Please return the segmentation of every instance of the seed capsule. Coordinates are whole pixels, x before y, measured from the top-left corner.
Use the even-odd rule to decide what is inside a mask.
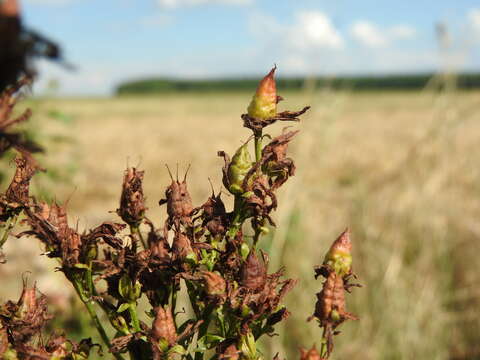
[[[208,295],[220,295],[225,293],[226,287],[226,283],[223,277],[215,272],[203,271],[202,274],[205,284],[205,288]]]
[[[227,176],[228,176],[229,190],[232,194],[243,194],[242,184],[245,177],[252,166],[252,160],[250,154],[248,150],[247,143],[238,149],[232,159],[231,163],[229,164]]]
[[[155,319],[152,325],[152,335],[155,340],[165,339],[171,347],[177,340],[177,334],[176,330],[175,325],[171,311],[169,307],[164,308],[160,307],[155,308],[156,315]]]
[[[146,209],[144,202],[144,197],[142,185],[144,175],[144,171],[139,171],[135,168],[129,168],[125,171],[120,202],[120,207],[117,211],[117,214],[128,224],[134,226],[138,226],[142,220]]]
[[[324,264],[332,268],[339,276],[343,277],[351,273],[352,258],[351,253],[352,246],[350,238],[350,232],[347,228],[335,241],[330,248],[324,259]]]
[[[247,288],[255,291],[263,288],[265,284],[266,280],[266,269],[264,264],[260,261],[256,255],[254,250],[251,250],[246,260],[241,269],[241,284]]]
[[[255,94],[253,97],[251,102],[248,107],[248,114],[250,117],[259,119],[263,120],[274,117],[276,114],[277,101],[276,89],[276,85],[274,75],[276,68],[275,66],[260,82]]]
[[[300,355],[300,360],[322,360],[322,359],[319,352],[317,350],[315,345],[313,345],[311,349],[307,350],[306,350],[302,348],[300,349],[301,357]]]

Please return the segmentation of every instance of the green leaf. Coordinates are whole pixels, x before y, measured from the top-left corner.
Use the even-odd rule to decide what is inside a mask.
[[[162,352],[167,352],[169,348],[169,344],[167,340],[164,338],[160,338],[158,342],[158,346],[159,348]]]
[[[117,308],[117,313],[121,313],[128,309],[130,306],[130,304],[128,303],[123,303],[123,305],[122,303],[118,309]]]
[[[169,355],[171,353],[176,353],[182,355],[186,354],[186,349],[182,346],[178,344],[177,344],[168,350]]]
[[[136,282],[135,287],[134,285],[133,291],[130,295],[130,300],[133,301],[137,300],[141,295],[141,284],[138,282]]]
[[[206,334],[204,337],[205,339],[205,343],[209,345],[214,346],[221,342],[221,341],[225,340],[225,338],[219,335],[210,334]]]
[[[247,243],[246,244],[245,242],[241,244],[240,251],[241,255],[244,260],[247,258],[250,251],[250,249]]]
[[[78,263],[74,265],[74,267],[80,269],[84,269],[88,270],[89,268],[89,266],[85,264],[81,263]]]
[[[191,265],[195,265],[197,263],[197,259],[195,253],[189,253],[185,258],[185,262]]]

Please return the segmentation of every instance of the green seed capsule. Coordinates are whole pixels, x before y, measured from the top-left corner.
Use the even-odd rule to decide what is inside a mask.
[[[342,233],[332,245],[325,257],[324,264],[330,266],[338,275],[342,277],[346,275],[351,273],[352,264],[351,247],[352,247],[349,234],[349,230],[347,229]]]
[[[238,149],[233,157],[228,169],[229,191],[233,194],[242,194],[243,192],[242,185],[245,177],[252,165],[252,160],[249,152],[248,151],[248,144],[245,144]]]
[[[248,115],[251,117],[263,120],[274,117],[276,114],[277,104],[276,85],[274,77],[274,73],[277,68],[273,68],[261,81],[253,98],[248,108]]]

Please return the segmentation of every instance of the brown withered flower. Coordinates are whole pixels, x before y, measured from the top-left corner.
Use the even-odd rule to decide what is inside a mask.
[[[15,158],[16,168],[16,172],[5,194],[0,194],[0,221],[5,221],[19,213],[20,211],[28,206],[30,201],[29,191],[30,181],[33,176],[38,169],[35,165],[30,162],[29,159],[24,157],[20,158]]]
[[[164,262],[170,262],[170,247],[166,238],[165,238],[163,229],[159,230],[156,229],[151,221],[146,221],[150,228],[147,239],[148,246],[152,257]]]
[[[271,140],[270,143],[265,146],[262,152],[262,162],[265,172],[269,175],[269,179],[272,191],[274,191],[287,181],[289,177],[295,175],[295,166],[293,160],[286,156],[288,145],[291,140],[299,131],[289,131]]]
[[[0,308],[0,322],[3,328],[7,329],[10,338],[9,342],[15,347],[20,344],[28,343],[33,337],[39,333],[46,323],[52,317],[47,314],[47,301],[46,296],[42,294],[38,296],[36,286],[28,287],[24,281],[22,293],[17,303],[8,302]]]
[[[142,184],[144,175],[144,171],[138,171],[135,167],[129,168],[125,171],[124,176],[120,201],[120,206],[116,213],[122,218],[122,220],[131,226],[137,227],[143,219],[146,210]]]
[[[6,88],[0,95],[0,156],[12,147],[26,158],[31,158],[30,161],[33,165],[34,161],[31,157],[31,153],[44,151],[39,145],[27,139],[24,133],[13,131],[12,128],[19,124],[28,120],[32,114],[30,109],[25,110],[23,113],[15,117],[13,115],[13,111],[18,99],[18,94],[23,87],[28,87],[31,83],[31,79],[24,77],[14,84]]]
[[[261,223],[265,218],[272,226],[276,226],[270,215],[271,212],[277,208],[277,200],[276,196],[269,186],[267,175],[262,175],[255,178],[247,188],[249,196],[246,199],[246,206],[251,212],[255,223]]]
[[[90,261],[95,260],[97,251],[96,247],[98,242],[103,241],[112,247],[118,249],[122,248],[122,240],[116,237],[116,234],[123,229],[126,225],[109,222],[104,223],[85,234],[81,235],[75,230],[69,226],[65,206],[61,206],[56,203],[49,205],[45,203],[38,203],[25,210],[26,217],[25,222],[29,229],[16,236],[30,235],[34,236],[44,243],[47,250],[47,256],[54,258],[60,258],[62,262],[62,270],[66,270],[73,267],[78,263],[82,263],[86,264]]]
[[[223,236],[225,233],[229,225],[229,221],[226,210],[225,205],[221,197],[221,192],[216,196],[214,192],[212,187],[212,194],[202,206],[198,208],[194,209],[194,213],[202,211],[200,217],[202,220],[202,228],[206,228],[212,237]]]

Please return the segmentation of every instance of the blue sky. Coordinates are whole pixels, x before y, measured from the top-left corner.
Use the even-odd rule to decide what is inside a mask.
[[[124,80],[153,76],[166,76],[202,78],[228,76],[250,76],[265,73],[275,62],[279,68],[279,75],[297,75],[320,74],[326,75],[398,73],[432,71],[448,66],[460,71],[480,71],[480,2],[471,0],[441,1],[426,0],[410,1],[334,0],[112,0],[23,0],[24,22],[62,44],[67,58],[79,68],[76,72],[69,72],[57,66],[40,61],[41,78],[36,90],[40,92],[52,78],[60,81],[62,94],[88,94],[109,95],[118,83]],[[448,26],[448,49],[441,56],[435,31],[435,24],[440,21]]]

